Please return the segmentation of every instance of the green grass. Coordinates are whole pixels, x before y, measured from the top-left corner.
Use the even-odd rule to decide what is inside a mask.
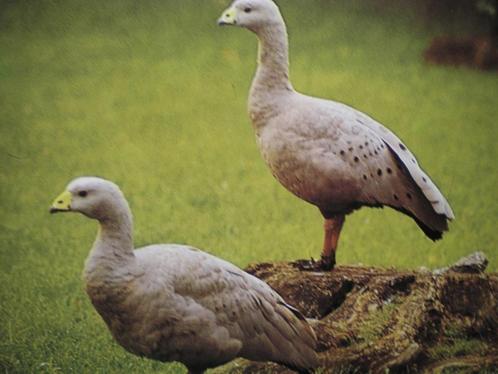
[[[490,348],[492,347],[486,342],[481,339],[469,338],[468,333],[464,331],[461,326],[455,326],[449,325],[444,327],[444,333],[441,339],[432,347],[428,349],[428,354],[431,359],[440,360],[449,359],[467,355],[484,355],[492,354]]]
[[[96,231],[96,224],[78,216],[48,216],[48,205],[74,176],[100,175],[119,183],[130,201],[136,223],[135,240],[137,245],[156,242],[190,243],[242,266],[252,262],[318,257],[321,244],[322,223],[318,210],[289,194],[271,177],[258,152],[246,111],[246,99],[256,60],[256,39],[245,30],[218,28],[215,21],[228,2],[220,0],[142,1],[49,0],[0,2],[0,194],[2,215],[0,234],[0,372],[91,373],[178,371],[179,366],[160,364],[130,356],[115,344],[83,292],[80,272]],[[350,216],[344,229],[337,262],[404,267],[442,267],[475,250],[484,250],[490,259],[490,269],[497,270],[498,173],[497,168],[498,75],[469,70],[426,66],[419,56],[433,34],[412,16],[412,11],[381,13],[358,1],[317,1],[303,8],[301,0],[280,1],[291,35],[291,67],[294,86],[301,91],[350,103],[386,124],[404,139],[450,200],[457,217],[445,239],[435,244],[426,239],[410,219],[389,210],[364,209]]]
[[[449,358],[454,358],[460,356],[464,356],[467,354],[471,354],[475,355],[477,351],[477,353],[482,352],[483,356],[489,349],[487,344],[477,339],[462,339],[454,341],[440,343],[429,350],[430,357],[437,360],[441,360]]]

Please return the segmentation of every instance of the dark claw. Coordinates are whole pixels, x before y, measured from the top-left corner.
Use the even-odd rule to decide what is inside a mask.
[[[311,258],[310,260],[299,260],[295,261],[295,264],[299,270],[304,271],[318,271],[320,266],[319,267],[320,263]]]
[[[335,254],[330,255],[332,256],[321,256],[320,265],[320,269],[324,271],[331,271],[334,267],[336,263],[335,256]]]
[[[326,271],[330,271],[334,268],[335,264],[335,256],[326,257],[322,256],[318,262],[312,258],[309,260],[299,260],[294,262],[294,266],[296,266],[299,270],[303,271],[322,272]]]

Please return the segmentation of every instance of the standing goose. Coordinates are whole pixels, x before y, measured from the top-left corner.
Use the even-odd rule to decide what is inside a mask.
[[[201,373],[206,369],[223,364],[237,357],[260,361],[273,361],[301,371],[317,366],[317,356],[315,350],[316,338],[313,331],[301,314],[287,303],[265,283],[229,263],[189,246],[169,244],[153,245],[134,250],[132,236],[132,217],[128,204],[119,188],[112,182],[93,177],[74,179],[52,205],[50,212],[78,212],[100,222],[100,230],[86,263],[84,273],[87,293],[97,311],[104,320],[116,341],[131,353],[162,361],[178,361],[186,365],[190,373]]]
[[[452,210],[445,198],[435,185],[419,166],[414,156],[399,138],[382,125],[365,114],[341,103],[303,95],[294,90],[289,79],[288,40],[285,23],[276,4],[270,0],[236,0],[222,15],[217,24],[244,27],[255,33],[259,40],[258,67],[250,89],[248,109],[262,155],[277,180],[286,188],[300,198],[318,207],[324,218],[324,241],[320,264],[322,269],[332,269],[335,264],[335,255],[340,232],[347,214],[363,206],[377,207],[388,206],[411,217],[431,240],[438,240],[448,228],[447,220],[454,219]]]

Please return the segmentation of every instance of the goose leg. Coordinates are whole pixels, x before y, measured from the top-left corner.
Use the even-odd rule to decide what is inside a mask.
[[[322,270],[332,270],[335,265],[336,261],[336,253],[339,236],[345,219],[345,215],[336,215],[329,218],[325,218],[324,225],[324,238],[323,249],[321,257],[321,265]]]

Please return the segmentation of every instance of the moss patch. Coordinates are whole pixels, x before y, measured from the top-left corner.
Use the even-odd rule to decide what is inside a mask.
[[[361,340],[369,342],[376,339],[384,334],[385,329],[389,328],[389,324],[392,318],[393,313],[396,309],[397,305],[392,302],[384,305],[368,315],[368,319],[366,319],[359,329],[358,338]]]

